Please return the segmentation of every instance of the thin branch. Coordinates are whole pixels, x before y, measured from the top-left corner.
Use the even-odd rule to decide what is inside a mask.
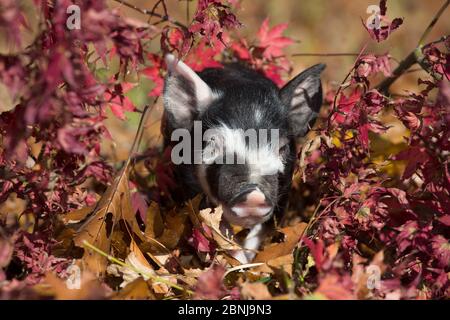
[[[416,57],[415,50],[414,50],[403,60],[399,63],[398,67],[392,72],[392,76],[384,79],[380,84],[375,87],[383,94],[387,94],[388,91],[390,86],[404,73],[413,65],[417,62]]]
[[[338,97],[340,93],[343,89],[343,87],[347,80],[351,75],[351,74],[356,67],[356,63],[357,63],[361,55],[365,52],[367,46],[367,42],[363,47],[355,60],[354,64],[350,71],[349,71],[344,79],[341,83],[336,92],[334,97],[332,109],[331,113],[335,113],[337,109],[336,110],[336,105]],[[327,122],[327,127],[330,128],[331,124],[331,116],[329,116]]]
[[[437,40],[430,42],[424,45],[423,44],[423,48],[425,48],[431,45],[438,44],[446,41],[450,36],[450,35],[446,35],[444,36],[443,36]]]
[[[388,94],[388,91],[391,85],[403,74],[413,65],[418,62],[417,58],[422,52],[422,48],[429,45],[429,44],[424,45],[423,43],[426,38],[442,14],[448,6],[450,4],[450,0],[446,0],[445,2],[434,16],[432,20],[428,26],[423,33],[419,41],[418,45],[413,51],[409,53],[407,57],[400,62],[398,67],[393,71],[393,75],[385,79],[379,84],[376,87],[380,92],[386,95]],[[442,38],[437,41],[438,43]]]
[[[405,75],[407,73],[413,73],[425,71],[421,68],[416,68],[414,69],[410,69],[412,70],[405,71]]]
[[[190,18],[190,0],[186,0],[186,20],[188,24],[191,19]]]
[[[130,264],[128,264],[110,255],[91,244],[84,239],[83,245],[93,251],[108,259],[110,261],[116,264],[134,271],[142,276],[150,279],[156,283],[163,283],[170,287],[183,291],[192,296],[194,293],[193,291],[185,288],[177,284],[173,283],[169,280],[161,277],[139,269]]]
[[[426,38],[431,31],[434,26],[437,22],[442,14],[449,5],[450,4],[450,0],[446,0],[446,1],[435,15],[430,23],[422,35],[419,41],[418,46],[422,46]]]
[[[307,226],[305,228],[302,232],[300,238],[299,236],[299,241],[296,247],[297,248],[301,248],[304,237],[304,236],[308,236],[308,232],[311,228],[314,223],[333,205],[343,197],[337,197],[327,205],[321,212],[317,218],[316,217],[317,214],[320,208],[323,199],[319,200],[319,202],[312,215],[308,222]]]
[[[295,53],[297,54],[292,54],[293,57],[304,56],[311,56],[324,57],[328,57],[345,56],[357,56],[360,54],[358,53]]]
[[[161,3],[164,5],[164,16],[168,16],[167,10],[165,6],[164,0],[158,0],[155,4],[150,11],[149,17],[148,20],[149,25],[151,21],[152,16],[153,18],[155,13],[155,12],[158,7]],[[163,21],[162,19],[161,21]]]
[[[167,21],[181,28],[185,31],[188,29],[186,25],[183,24],[178,21],[171,18],[167,15],[163,15],[153,12],[149,10],[140,8],[123,0],[112,0],[122,5],[141,13],[145,15],[157,17],[164,21]]]

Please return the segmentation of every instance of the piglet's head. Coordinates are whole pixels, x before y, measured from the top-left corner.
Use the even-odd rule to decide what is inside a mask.
[[[253,71],[245,69],[226,67],[222,70],[206,70],[199,75],[172,55],[166,55],[166,61],[169,72],[165,80],[164,97],[164,107],[171,140],[179,142],[172,149],[172,161],[176,164],[191,164],[198,183],[211,202],[223,206],[225,218],[232,223],[248,227],[267,221],[278,208],[281,198],[288,192],[293,168],[296,157],[295,139],[306,134],[316,119],[322,103],[322,92],[320,76],[325,66],[321,64],[309,68],[294,78],[280,90],[270,80]]]

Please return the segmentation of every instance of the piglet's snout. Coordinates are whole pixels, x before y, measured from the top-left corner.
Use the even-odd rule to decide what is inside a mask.
[[[266,197],[262,192],[258,190],[254,190],[247,194],[245,200],[234,205],[231,209],[237,216],[242,217],[264,217],[272,211],[273,207],[267,203]]]

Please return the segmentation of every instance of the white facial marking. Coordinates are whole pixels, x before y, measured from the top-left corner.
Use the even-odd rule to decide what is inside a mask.
[[[264,216],[269,213],[272,209],[272,207],[268,206],[264,207],[251,208],[251,209],[253,213],[250,215],[255,216]],[[236,206],[234,207],[231,208],[231,209],[237,216],[242,217],[247,217],[251,214],[249,214],[249,209],[247,208]]]
[[[256,132],[256,130],[248,130],[244,132],[242,129],[231,129],[223,123],[221,126],[214,129],[220,145],[222,143],[226,152],[225,156],[222,152],[215,152],[216,157],[212,157],[213,152],[207,148],[205,149],[208,155],[206,163],[211,163],[215,161],[218,163],[234,163],[234,154],[238,155],[237,164],[248,164],[251,170],[250,177],[256,178],[265,175],[272,175],[284,171],[284,164],[279,154],[278,130],[271,130],[270,133],[272,136],[271,142],[267,142],[267,131],[265,137],[265,144],[264,137],[261,132]],[[228,155],[233,157],[233,159],[226,159]],[[259,134],[260,142],[258,145],[258,135]],[[226,158],[224,159],[216,159],[218,157]],[[246,145],[246,137],[249,143]],[[219,162],[216,160],[221,160],[224,162]]]
[[[258,109],[256,109],[255,114],[255,118],[256,122],[260,123],[262,121],[263,117],[263,116],[262,112]]]

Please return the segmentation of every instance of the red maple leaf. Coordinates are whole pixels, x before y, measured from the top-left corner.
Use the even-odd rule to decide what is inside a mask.
[[[410,147],[410,148],[400,152],[392,158],[395,160],[407,160],[408,162],[402,177],[402,180],[405,180],[409,178],[420,168],[427,162],[431,159],[430,158],[426,150],[426,148],[418,146]]]
[[[129,98],[123,95],[132,89],[134,85],[130,83],[122,83],[120,90],[122,94],[120,95],[114,95],[112,96],[110,92],[106,91],[104,95],[105,100],[109,102],[110,108],[114,115],[121,120],[126,120],[125,114],[125,110],[131,112],[136,110],[135,107]]]
[[[188,243],[192,245],[198,252],[212,253],[215,249],[215,245],[207,238],[212,238],[212,232],[210,228],[206,225],[202,223],[202,228],[195,228],[194,227],[192,236],[188,239]]]
[[[217,300],[223,298],[229,292],[226,288],[223,283],[223,277],[225,273],[225,268],[221,265],[215,264],[206,271],[201,274],[196,285],[195,290],[195,294],[194,299],[211,300]]]
[[[305,244],[306,244],[310,251],[312,256],[313,256],[316,268],[319,272],[321,270],[324,260],[324,242],[320,239],[315,242],[312,240],[304,236],[303,240]]]
[[[251,53],[249,49],[249,46],[246,40],[244,39],[240,39],[239,42],[234,42],[231,44],[231,48],[240,60],[244,60],[244,61],[252,59],[251,58]]]
[[[154,85],[153,89],[152,90],[149,94],[149,96],[156,97],[160,96],[162,93],[163,86],[164,82],[163,78],[161,74],[161,70],[163,69],[163,59],[158,55],[154,54],[150,54],[149,53],[148,58],[152,65],[148,67],[143,70],[143,74],[147,76],[149,79],[153,81]]]
[[[286,37],[282,35],[284,31],[288,26],[287,22],[274,26],[271,30],[269,27],[269,20],[266,18],[263,22],[257,34],[258,41],[259,47],[264,48],[263,57],[270,59],[278,57],[283,55],[283,49],[290,45],[294,43],[293,39]]]
[[[449,242],[446,238],[441,235],[437,235],[433,237],[432,242],[433,253],[434,253],[439,263],[443,268],[448,267],[450,266],[450,246]]]
[[[193,70],[199,72],[206,68],[221,68],[222,64],[215,59],[218,54],[222,52],[225,47],[220,41],[216,40],[212,41],[207,41],[205,37],[193,50],[191,50],[189,55],[185,61]]]
[[[386,4],[387,0],[381,0],[379,5],[380,9],[379,15],[380,23],[383,22],[383,24],[375,28],[371,29],[367,26],[366,22],[362,21],[364,26],[368,32],[372,39],[377,40],[375,41],[380,42],[387,39],[391,33],[397,29],[401,26],[403,22],[403,18],[395,18],[391,21],[388,20],[386,16],[387,8]]]
[[[361,98],[361,92],[356,89],[348,97],[344,94],[341,95],[337,106],[337,110],[333,115],[332,121],[338,124],[346,123],[350,121],[355,120],[358,118],[357,108],[355,107]]]

